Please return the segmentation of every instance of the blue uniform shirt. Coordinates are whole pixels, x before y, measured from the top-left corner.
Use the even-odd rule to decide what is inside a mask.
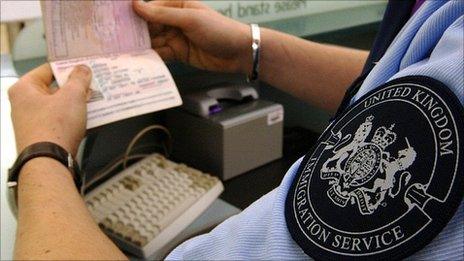
[[[432,77],[444,83],[457,95],[463,106],[464,102],[464,1],[426,1],[401,30],[384,55],[369,74],[354,97],[351,102],[355,101],[371,90],[390,80],[409,75],[423,75]],[[288,231],[284,214],[286,196],[302,159],[299,159],[289,170],[278,187],[251,205],[240,214],[230,218],[218,226],[208,234],[199,236],[185,242],[175,249],[167,258],[171,260],[178,259],[225,259],[230,260],[267,259],[283,260],[296,259],[310,259],[294,241]],[[462,201],[458,211],[442,232],[426,247],[412,256],[411,259],[430,260],[459,260],[464,256],[464,205]]]

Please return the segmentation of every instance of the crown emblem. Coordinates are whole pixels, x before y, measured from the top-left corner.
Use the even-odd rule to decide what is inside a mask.
[[[374,135],[372,139],[372,142],[376,144],[383,149],[384,149],[396,141],[397,135],[392,130],[394,127],[394,123],[393,126],[392,124],[388,130],[386,127],[381,127],[376,130]]]

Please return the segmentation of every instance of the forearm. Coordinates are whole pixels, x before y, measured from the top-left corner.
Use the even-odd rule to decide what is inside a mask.
[[[95,260],[108,259],[114,260],[119,259],[127,259],[122,253],[101,231],[93,220],[75,186],[70,172],[61,164],[53,159],[45,158],[37,158],[28,162],[21,171],[18,192],[18,203],[19,207],[17,236],[15,248],[15,259],[38,259],[43,260],[58,259],[62,260],[91,259]]]
[[[360,73],[368,55],[367,51],[358,50],[328,45],[320,44],[268,29],[262,29],[261,61],[260,62],[260,76],[261,80],[313,105],[328,111],[333,112],[337,109],[348,87]]]

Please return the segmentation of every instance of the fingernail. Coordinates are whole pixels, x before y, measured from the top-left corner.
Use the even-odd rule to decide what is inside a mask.
[[[90,68],[84,65],[78,65],[80,66],[76,66],[75,71],[76,72],[86,76],[88,76],[91,72]]]

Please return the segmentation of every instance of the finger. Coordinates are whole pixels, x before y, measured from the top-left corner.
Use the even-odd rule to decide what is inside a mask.
[[[154,5],[164,6],[168,7],[185,8],[209,8],[200,1],[196,0],[156,0],[151,2]]]
[[[87,100],[87,94],[91,82],[92,76],[91,70],[87,66],[81,65],[75,67],[69,76],[68,80],[61,90],[65,93],[68,93],[69,95],[78,97],[80,99]]]
[[[185,5],[186,1],[178,0],[157,0],[155,1],[150,1],[149,4],[156,6],[161,6],[170,7],[181,8],[185,7]],[[137,0],[133,0],[134,4],[140,4],[135,2],[144,2],[145,1]],[[192,0],[188,0],[190,1]],[[142,4],[144,3],[140,3]]]
[[[166,46],[167,42],[167,40],[165,36],[159,36],[157,37],[156,37],[151,40],[152,48],[157,49],[155,48],[160,48]]]
[[[171,40],[178,38],[183,35],[181,31],[180,30],[175,28],[171,28],[171,30],[166,31],[164,35],[166,39],[167,43],[168,42]]]
[[[192,16],[193,9],[187,9],[172,7],[163,6],[155,2],[146,3],[142,1],[134,1],[134,9],[141,17],[150,22],[155,23],[178,27],[184,29],[191,24]]]
[[[156,36],[160,34],[164,31],[165,31],[166,27],[165,25],[159,24],[149,23],[149,31],[151,36]]]
[[[167,47],[156,48],[154,49],[160,56],[165,62],[167,62],[175,60],[176,58],[175,54],[171,48],[166,46]]]
[[[31,86],[42,93],[47,94],[51,94],[49,87],[53,81],[53,74],[50,66],[48,63],[40,66],[32,70],[23,76],[20,81],[28,84],[22,84],[18,86],[20,86],[30,88]]]
[[[26,78],[33,83],[41,84],[49,86],[53,81],[53,74],[50,66],[48,63],[44,64],[40,66],[27,73],[23,78]]]
[[[182,38],[182,32],[178,29],[171,27],[170,28],[169,28],[162,33],[154,37],[151,41],[152,47],[154,48],[158,48],[169,45],[170,42],[179,38]]]

